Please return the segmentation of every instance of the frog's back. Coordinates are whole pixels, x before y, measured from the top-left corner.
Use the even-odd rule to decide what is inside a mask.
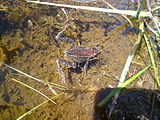
[[[91,47],[85,47],[75,46],[77,47],[73,47],[66,51],[65,50],[65,55],[74,60],[77,62],[81,63],[86,61],[93,57],[97,54],[98,54],[99,51],[95,48]]]

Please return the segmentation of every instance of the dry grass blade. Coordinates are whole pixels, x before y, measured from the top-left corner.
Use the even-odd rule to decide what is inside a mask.
[[[153,33],[157,36],[159,36],[159,33],[152,28],[146,21],[147,20],[145,20],[144,19],[145,23],[151,32]]]
[[[50,84],[49,84],[47,80],[47,84],[49,88],[54,95],[59,96],[55,90],[53,89],[52,88]]]
[[[22,74],[25,75],[25,76],[37,81],[42,83],[46,85],[48,85],[48,83],[34,77],[30,75],[19,70],[4,63],[0,63],[11,69],[17,71],[17,72]],[[62,86],[55,83],[51,83],[52,87],[59,89],[62,89],[62,87],[64,91],[65,90],[68,88]]]
[[[93,7],[81,6],[77,6],[73,5],[61,4],[53,3],[45,2],[35,1],[25,0],[28,2],[39,4],[47,5],[51,5],[60,7],[64,7],[76,9],[90,10],[93,11],[105,12],[109,13],[122,14],[127,15],[136,16],[137,12],[138,11],[126,10],[117,10],[102,8]],[[141,12],[140,11],[139,17],[150,17],[150,13],[148,12],[143,12],[145,11]]]
[[[54,83],[50,82],[48,82],[51,86],[59,90],[65,91],[69,89],[68,88]]]
[[[17,71],[17,72],[22,74],[30,78],[42,83],[47,84],[41,80],[34,77],[19,70],[4,63],[2,63],[2,64],[11,69]]]
[[[33,108],[19,117],[15,120],[20,120],[26,116],[27,115],[31,114],[32,112],[33,111],[45,104],[49,101],[51,100],[47,100],[38,105]],[[56,99],[58,97],[56,96],[52,98],[50,99]]]
[[[152,52],[151,46],[148,38],[146,35],[147,34],[144,34],[144,38],[147,45],[148,51],[150,56],[151,62],[153,66],[154,74],[155,72],[155,78],[158,86],[160,89],[160,81],[158,73],[158,66],[157,68],[156,64],[153,53]]]
[[[21,82],[13,78],[10,80],[12,80],[26,87],[31,89],[36,92],[40,94],[49,100],[53,103],[56,104],[53,100],[41,92],[28,85]]]
[[[102,0],[105,4],[106,4],[111,8],[115,10],[117,10],[117,9],[107,2],[108,1]],[[123,17],[128,21],[131,26],[132,27],[133,27],[132,23],[129,18],[125,15],[122,14]]]
[[[123,83],[124,83],[126,77],[129,70],[129,68],[132,62],[133,57],[134,57],[137,50],[141,42],[142,34],[140,31],[137,39],[137,40],[132,49],[131,52],[128,57],[125,65],[122,72],[119,82],[118,86],[122,84]],[[114,97],[113,102],[113,104],[110,110],[109,115],[110,116],[112,112],[112,111],[114,108],[114,107],[117,102],[117,101],[119,94],[120,91],[118,91]],[[143,24],[140,24],[140,30],[142,28]]]
[[[134,57],[137,50],[141,42],[142,34],[143,33],[139,32],[137,40],[132,49],[131,52],[128,57],[125,65],[120,78],[119,84],[123,83],[125,79],[127,74],[133,58]],[[142,25],[142,23],[140,26],[140,30]]]

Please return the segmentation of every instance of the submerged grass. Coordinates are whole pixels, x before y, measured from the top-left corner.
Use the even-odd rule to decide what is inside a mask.
[[[43,96],[49,100],[53,103],[56,104],[56,102],[55,102],[50,98],[41,92],[30,86],[17,80],[13,78],[11,80],[16,82],[28,88],[29,88],[34,91],[38,93]]]
[[[28,115],[30,115],[32,112],[40,107],[50,101],[51,100],[47,100],[38,105],[33,108],[22,115],[15,120],[20,120]],[[55,96],[50,99],[57,99],[58,97],[59,96]]]
[[[54,88],[62,90],[63,88],[63,90],[67,90],[67,88],[65,87],[52,82],[44,82],[44,81],[39,79],[32,76],[17,69],[11,66],[6,64],[7,63],[0,63],[11,69],[23,75],[36,81],[44,84],[44,85],[48,85],[48,83],[52,85],[53,88],[54,86]]]

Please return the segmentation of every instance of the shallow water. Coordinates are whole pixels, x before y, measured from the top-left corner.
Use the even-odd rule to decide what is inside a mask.
[[[78,44],[85,47],[91,46],[95,47],[101,51],[101,53],[96,59],[89,63],[89,67],[85,76],[82,63],[80,67],[75,69],[62,66],[67,79],[66,82],[70,90],[65,92],[59,89],[53,88],[59,95],[62,94],[58,99],[55,99],[56,105],[51,102],[45,104],[28,115],[24,117],[24,119],[39,120],[49,119],[64,120],[72,120],[77,119],[79,120],[106,119],[105,115],[95,109],[98,102],[107,95],[107,91],[109,91],[116,86],[128,55],[133,45],[137,38],[137,27],[135,23],[133,29],[122,16],[118,15],[82,10],[66,9],[70,25],[70,27],[64,32],[64,36],[71,38]],[[35,77],[42,80],[44,82],[48,81],[54,83],[64,86],[66,86],[63,82],[61,77],[57,70],[56,60],[61,58],[66,60],[73,61],[64,56],[64,51],[68,49],[71,45],[58,41],[59,47],[56,46],[49,36],[48,30],[49,32],[50,30],[54,38],[60,31],[64,30],[66,17],[61,9],[56,7],[43,5],[29,4],[23,1],[16,0],[14,1],[8,0],[2,4],[8,8],[6,11],[0,11],[0,25],[1,29],[0,38],[0,60],[15,68]],[[0,97],[1,95],[0,104],[0,118],[3,120],[16,119],[28,111],[46,100],[43,96],[14,81],[13,78],[26,84],[42,92],[49,97],[53,97],[55,96],[47,86],[23,75],[1,64],[0,75]],[[124,112],[129,111],[132,115],[132,108],[135,108],[141,105],[143,112],[139,114],[134,110],[135,116],[131,117],[144,116],[148,118],[149,111],[145,111],[145,106],[149,105],[150,111],[152,96],[155,90],[147,90],[154,88],[153,80],[149,73],[146,73],[141,81],[133,83],[120,98],[119,104],[116,108],[111,119],[118,118],[117,116],[120,115],[127,119],[128,115],[121,113],[121,109],[125,106]],[[131,8],[135,5],[129,5],[124,1],[109,1],[119,8]],[[135,73],[143,67],[133,63],[131,69],[131,73]],[[92,6],[97,5],[98,7],[107,6],[103,3],[90,3],[90,2],[86,4]],[[156,108],[156,113],[152,116],[159,118],[158,114],[159,108]],[[136,101],[140,100],[139,104],[130,104],[135,100]],[[143,58],[136,56],[134,59],[139,61]],[[133,90],[130,88],[136,88],[133,94],[128,92]],[[148,101],[143,104],[142,105],[141,100]],[[141,53],[142,56],[146,56],[146,53]],[[142,86],[144,90],[137,89]],[[134,99],[140,95],[140,99]],[[146,61],[150,59],[144,57]],[[59,1],[63,3],[67,1]],[[127,95],[125,100],[123,97]],[[158,107],[158,100],[156,104]]]

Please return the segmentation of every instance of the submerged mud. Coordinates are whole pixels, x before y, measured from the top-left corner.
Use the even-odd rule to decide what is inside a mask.
[[[86,47],[95,47],[101,51],[100,55],[94,60],[90,62],[86,76],[83,69],[84,63],[75,69],[64,66],[62,68],[67,78],[66,82],[70,90],[63,91],[65,90],[53,88],[59,96],[54,99],[56,103],[48,102],[35,110],[22,119],[41,120],[47,119],[56,120],[70,120],[79,119],[77,120],[107,119],[108,117],[104,112],[106,109],[101,112],[96,108],[98,102],[108,94],[106,90],[116,87],[127,57],[137,37],[136,24],[133,32],[129,24],[123,25],[128,22],[119,15],[111,15],[106,13],[69,9],[65,9],[67,12],[68,20],[70,27],[64,32],[64,36],[71,38],[79,45]],[[0,61],[8,64],[13,67],[45,82],[55,83],[66,87],[57,69],[56,60],[61,58],[66,60],[73,61],[64,56],[64,51],[72,45],[62,42],[58,42],[59,47],[56,46],[50,36],[48,31],[50,31],[54,37],[61,31],[63,30],[66,24],[66,16],[61,8],[49,6],[32,4],[28,4],[24,1],[13,1],[9,0],[3,4],[9,8],[5,11],[0,11],[1,26],[0,41]],[[38,90],[51,98],[56,95],[50,90],[48,86],[44,84],[12,70],[1,64],[0,75],[0,117],[2,120],[15,119],[19,117],[36,106],[47,100],[45,97],[30,89],[23,85],[12,80],[15,79],[24,83]],[[133,113],[127,109],[132,109],[134,105],[138,107],[140,104],[145,113],[138,114],[135,109],[134,115],[148,118],[149,111],[145,112],[143,106],[150,105],[147,108],[151,109],[152,94],[154,93],[154,83],[149,73],[145,73],[145,78],[138,82],[136,81],[129,86],[126,90],[127,92],[121,95],[119,103],[115,110],[111,119],[117,119],[119,114],[121,119],[128,119],[129,117],[122,112],[127,112]],[[134,63],[130,72],[134,74],[143,67]],[[145,93],[149,92],[151,96],[140,97],[143,99],[135,99],[138,95],[139,91],[142,96]],[[132,104],[133,100],[145,100],[143,105],[140,103],[136,105],[136,102]],[[137,55],[134,61],[141,61],[142,58]],[[128,92],[131,88],[136,88],[133,94]],[[159,118],[157,112],[152,116]],[[131,96],[124,99],[124,94]],[[144,57],[144,61],[147,62],[148,58]],[[142,56],[146,56],[146,53],[141,53]],[[7,24],[6,29],[4,26],[5,22]],[[146,90],[144,89],[152,89],[153,91]],[[127,108],[123,111],[124,105]],[[139,90],[142,86],[144,90]],[[159,111],[159,110],[156,106],[156,110]],[[157,100],[156,105],[159,104]]]

